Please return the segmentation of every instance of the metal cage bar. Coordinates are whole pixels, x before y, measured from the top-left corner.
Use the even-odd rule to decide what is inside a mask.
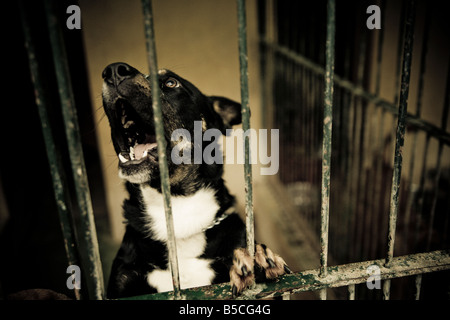
[[[92,297],[96,299],[103,299],[105,296],[103,276],[101,265],[99,250],[92,205],[84,160],[76,110],[65,50],[60,27],[53,1],[45,0],[45,9],[49,32],[50,40],[53,56],[53,61],[55,68],[60,100],[64,122],[65,130],[77,200],[80,211],[83,235],[88,255],[87,267],[89,276],[93,287]]]
[[[161,181],[161,186],[163,197],[168,238],[167,244],[169,255],[169,260],[172,278],[175,299],[181,299],[179,273],[175,233],[171,205],[169,177],[167,161],[165,152],[166,150],[166,142],[164,136],[163,118],[161,108],[157,61],[155,39],[155,35],[153,25],[153,13],[151,4],[151,0],[142,0],[142,5],[144,16],[145,32],[148,60],[150,71],[150,79],[152,94],[152,106],[154,114],[155,129],[156,135],[158,155],[158,159]]]
[[[418,81],[416,110],[415,115],[420,118],[422,110],[422,103],[424,88],[424,82],[426,67],[426,61],[428,49],[428,45],[430,33],[431,19],[431,8],[430,4],[426,4],[426,9],[424,25],[424,33],[422,43],[422,47],[420,59],[419,82]],[[407,206],[405,210],[404,225],[410,225],[411,213],[413,208],[414,194],[412,183],[413,180],[411,179],[408,184],[409,196],[407,202]],[[412,178],[416,162],[416,155],[418,158],[417,149],[417,144],[418,136],[417,132],[412,135],[412,151],[413,155],[410,160],[410,163],[408,176]],[[409,228],[406,228],[405,233],[405,239],[409,240]],[[405,249],[408,250],[408,240],[405,244]]]
[[[241,108],[242,116],[242,126],[245,133],[250,129],[250,113],[249,100],[248,77],[248,66],[247,43],[247,33],[246,12],[245,8],[246,2],[245,0],[237,0],[238,28],[239,59],[240,65]],[[244,161],[244,174],[246,199],[245,203],[246,223],[246,233],[247,249],[252,257],[254,256],[255,247],[254,226],[253,199],[252,176],[252,167],[250,161],[250,135],[246,135],[244,138],[244,152],[245,156]]]
[[[332,139],[332,127],[333,105],[334,80],[335,38],[335,0],[328,0],[327,17],[326,61],[326,70],[324,79],[325,83],[324,103],[323,136],[322,176],[321,189],[321,235],[320,239],[321,249],[320,256],[321,270],[320,274],[323,278],[327,276],[328,246],[329,220],[330,187],[331,165]],[[326,298],[326,291],[321,291],[321,298]]]
[[[405,119],[407,114],[408,97],[413,46],[415,15],[415,0],[408,2],[407,8],[405,28],[405,35],[403,53],[403,57],[401,83],[401,87],[399,101],[398,124],[396,134],[396,139],[394,159],[394,170],[392,178],[392,183],[390,201],[389,221],[388,230],[388,244],[386,262],[388,268],[393,258],[394,250],[396,227],[399,205],[399,196],[403,157],[402,152],[404,143],[406,127],[406,123]],[[388,279],[383,288],[384,298],[389,300],[390,290],[390,282]]]

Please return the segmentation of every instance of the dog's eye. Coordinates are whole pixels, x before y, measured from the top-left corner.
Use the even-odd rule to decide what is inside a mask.
[[[174,88],[179,86],[179,82],[175,79],[174,78],[170,78],[165,82],[165,86],[169,88]]]

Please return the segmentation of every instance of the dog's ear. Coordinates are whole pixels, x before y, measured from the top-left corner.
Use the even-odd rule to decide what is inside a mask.
[[[231,126],[235,125],[240,124],[242,120],[241,113],[241,104],[231,100],[227,98],[215,96],[211,96],[210,99],[211,99],[214,111],[221,117],[223,122],[227,128],[231,128]]]

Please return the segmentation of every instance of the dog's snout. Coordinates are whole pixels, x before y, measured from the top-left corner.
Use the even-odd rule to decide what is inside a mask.
[[[102,75],[103,79],[108,83],[117,85],[119,84],[123,81],[127,79],[133,78],[138,72],[137,70],[125,63],[114,63],[109,65],[103,70]]]

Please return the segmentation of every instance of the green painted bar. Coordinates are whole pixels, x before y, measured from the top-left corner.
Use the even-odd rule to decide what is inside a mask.
[[[94,218],[89,188],[83,154],[77,116],[67,62],[67,58],[61,33],[61,30],[53,1],[45,0],[45,9],[55,68],[65,129],[77,199],[80,212],[83,231],[83,239],[86,243],[88,254],[87,268],[88,273],[86,277],[89,281],[88,289],[90,298],[101,299],[105,298],[104,289],[103,276],[101,264]]]
[[[158,148],[159,165],[161,181],[161,186],[164,202],[165,213],[168,236],[168,247],[170,268],[172,273],[172,279],[174,290],[174,295],[175,299],[181,299],[179,273],[176,242],[171,205],[169,177],[167,160],[166,155],[166,142],[164,136],[163,118],[161,109],[159,81],[158,76],[157,58],[155,40],[155,36],[153,24],[153,12],[150,0],[142,0],[142,5],[144,17],[145,32],[148,60],[150,71],[150,79],[152,94],[152,106],[154,114],[155,129]]]
[[[250,129],[250,109],[249,105],[248,72],[247,39],[247,34],[245,0],[237,0],[238,22],[238,32],[240,72],[241,99],[242,111],[242,125],[244,132]],[[252,168],[249,157],[250,155],[250,137],[246,136],[244,140],[244,147],[245,161],[244,166],[246,201],[245,206],[246,218],[247,248],[251,256],[253,256],[255,251],[254,244],[255,240],[254,235],[253,193],[252,184]]]
[[[330,186],[331,166],[332,138],[332,115],[334,84],[335,35],[335,0],[328,0],[327,15],[327,28],[326,51],[325,91],[324,98],[323,142],[322,172],[321,197],[321,235],[320,239],[321,249],[320,255],[321,271],[321,276],[327,276],[328,244],[329,218]]]
[[[440,250],[431,252],[414,254],[393,258],[390,267],[385,267],[385,259],[381,259],[327,267],[327,277],[320,277],[321,269],[319,268],[282,276],[275,281],[258,284],[253,289],[245,291],[238,299],[242,300],[270,298],[280,296],[286,293],[291,293],[320,290],[328,288],[340,287],[364,283],[371,280],[370,278],[372,274],[369,270],[369,267],[378,267],[380,274],[380,280],[385,280],[433,272],[450,269],[450,250]],[[228,283],[213,285],[182,290],[182,295],[189,300],[232,300],[231,286]],[[161,293],[126,298],[123,300],[162,300],[173,299],[173,292],[165,292]]]
[[[57,154],[50,124],[49,116],[47,111],[49,103],[48,94],[44,89],[42,85],[43,81],[42,77],[43,73],[36,55],[35,44],[25,11],[24,2],[19,1],[21,17],[28,57],[31,76],[35,92],[35,99],[39,115],[51,173],[55,198],[61,227],[64,239],[64,243],[68,265],[80,265],[75,237],[74,227],[70,210],[70,198],[67,192],[68,189],[65,185],[64,170]],[[77,300],[81,299],[80,289],[75,288],[74,293]]]

